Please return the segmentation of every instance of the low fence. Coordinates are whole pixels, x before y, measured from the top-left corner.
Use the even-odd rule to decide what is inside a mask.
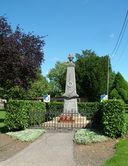
[[[32,114],[28,116],[30,117],[30,121],[29,123],[31,127],[37,127],[50,128],[54,129],[65,128],[71,128],[69,129],[78,128],[84,128],[91,125],[91,122],[88,117],[88,112],[84,110],[80,111],[79,110],[80,114],[70,113],[64,114],[63,115],[62,110],[58,109],[58,111],[52,111],[52,110],[44,112],[38,112],[34,111],[30,113]],[[126,104],[125,107],[125,112],[128,113],[128,104]],[[94,112],[93,110],[92,114]]]
[[[85,128],[86,126],[89,122],[90,121],[87,121],[86,117],[79,115],[81,114],[72,113],[68,113],[66,114],[62,114],[58,116],[54,116],[56,117],[49,119],[51,120],[47,119],[46,120],[45,124],[44,122],[43,125],[46,128],[71,128],[69,129],[78,128]],[[49,116],[53,117],[54,115],[52,114]]]
[[[44,118],[41,118],[41,115],[36,115],[36,117],[34,120],[33,117],[30,121],[31,127],[42,127],[48,129],[59,129],[63,128],[68,129],[80,128],[84,128],[88,125],[90,121],[86,119],[86,117],[85,116],[81,116],[80,114],[73,113],[61,114],[59,115],[53,112],[46,112],[45,115],[43,113],[42,117]],[[38,117],[39,119],[37,122]]]

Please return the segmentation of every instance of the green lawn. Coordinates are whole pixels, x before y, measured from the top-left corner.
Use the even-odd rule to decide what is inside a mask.
[[[113,157],[109,160],[107,160],[103,166],[128,166],[128,139],[123,139],[118,142],[120,143],[117,143],[116,147],[116,151]]]
[[[0,110],[0,119],[4,119],[6,114],[6,111],[2,110]]]
[[[6,111],[2,110],[0,110],[0,132],[4,132],[5,130],[5,126],[4,121],[6,113]]]
[[[128,139],[123,139],[121,140],[120,140],[118,144],[116,146],[116,151],[113,157],[109,160],[107,160],[103,166],[128,166]],[[128,113],[125,114],[125,115],[127,126],[127,131],[128,129]]]
[[[6,112],[2,110],[2,112],[0,109],[0,127],[3,126],[6,113]]]

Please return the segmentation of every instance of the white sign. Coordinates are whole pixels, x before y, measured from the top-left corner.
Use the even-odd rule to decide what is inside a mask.
[[[105,95],[101,95],[101,102],[107,100],[108,100],[108,95],[103,94]]]
[[[43,97],[43,101],[46,103],[50,102],[50,95],[44,95]]]

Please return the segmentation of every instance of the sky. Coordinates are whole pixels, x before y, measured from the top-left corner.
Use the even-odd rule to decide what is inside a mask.
[[[128,8],[128,0],[0,0],[0,15],[5,16],[10,23],[14,30],[18,24],[23,29],[25,33],[32,32],[36,35],[43,36],[47,36],[43,39],[45,40],[44,53],[45,62],[42,65],[42,73],[46,76],[50,70],[54,67],[57,61],[67,61],[67,57],[69,53],[74,55],[77,53],[81,53],[82,50],[91,49],[99,56],[110,55],[112,67],[113,71],[118,72],[118,71],[123,75],[126,80],[128,80],[128,69],[127,71],[128,57],[127,53],[128,51],[128,27],[126,27],[126,30],[119,48],[116,54],[112,56],[112,52],[115,46],[124,21],[125,16]]]

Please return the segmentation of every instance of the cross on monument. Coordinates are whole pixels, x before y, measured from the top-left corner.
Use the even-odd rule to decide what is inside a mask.
[[[69,61],[72,62],[73,62],[74,56],[71,54],[69,54],[68,57]]]

